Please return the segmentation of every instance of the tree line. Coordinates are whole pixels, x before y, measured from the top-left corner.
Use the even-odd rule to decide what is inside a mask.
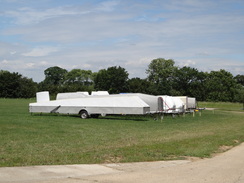
[[[244,94],[244,75],[238,75],[234,76],[229,72],[223,69],[217,71],[203,72],[191,67],[176,67],[173,59],[167,59],[159,58],[151,61],[146,70],[147,77],[143,79],[137,77],[129,79],[129,73],[123,68],[119,66],[110,67],[106,69],[102,69],[97,72],[93,72],[90,70],[74,69],[70,71],[56,66],[48,68],[44,71],[45,78],[41,83],[36,83],[31,79],[25,77],[18,73],[11,73],[7,71],[0,71],[0,97],[17,98],[27,98],[34,97],[37,91],[49,91],[51,95],[64,92],[87,91],[89,92],[94,91],[105,90],[112,94],[121,93],[142,93],[156,95],[187,96],[195,97],[199,101],[212,101],[235,102],[243,102]]]

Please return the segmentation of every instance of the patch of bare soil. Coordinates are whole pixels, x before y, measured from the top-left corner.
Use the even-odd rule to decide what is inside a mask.
[[[229,146],[223,145],[224,146],[220,146],[218,150],[219,153],[221,153],[231,149],[232,147],[233,149],[233,146]]]
[[[212,155],[213,157],[221,154],[233,148],[234,146],[233,145],[229,146],[225,145],[221,145],[223,146],[220,146],[216,152]],[[234,140],[233,142],[237,145],[240,143],[239,140]]]

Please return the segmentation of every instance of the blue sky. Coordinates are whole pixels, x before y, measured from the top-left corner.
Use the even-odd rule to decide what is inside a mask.
[[[208,71],[224,69],[235,75],[244,73],[244,0],[132,0],[43,0],[39,1],[27,0],[0,0],[0,70],[7,70],[11,72],[17,72],[38,82],[44,80],[44,70],[53,66],[58,66],[70,70],[76,68],[95,71],[113,66],[120,66],[128,70],[130,78],[135,77],[145,78],[148,65],[155,58],[173,59],[178,67],[188,66],[196,68],[200,71]]]

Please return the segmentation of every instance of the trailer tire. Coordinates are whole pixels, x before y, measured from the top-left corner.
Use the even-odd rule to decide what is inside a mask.
[[[89,116],[87,111],[85,110],[83,110],[79,112],[81,118],[83,119],[87,119]]]

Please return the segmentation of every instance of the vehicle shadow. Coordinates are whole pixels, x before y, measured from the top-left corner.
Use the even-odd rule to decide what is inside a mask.
[[[80,119],[83,120],[92,120],[90,119],[97,120],[113,120],[124,121],[148,121],[153,117],[151,116],[133,115],[110,115],[102,116],[100,115],[96,117],[90,117],[86,119]],[[32,113],[31,116],[36,116],[49,117],[53,116],[54,117],[63,117],[80,118],[80,116],[79,115],[69,114],[50,113]]]

